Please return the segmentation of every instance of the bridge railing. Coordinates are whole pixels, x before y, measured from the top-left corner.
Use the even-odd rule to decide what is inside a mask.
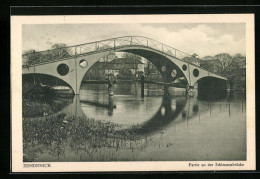
[[[29,66],[44,63],[51,63],[52,61],[56,61],[74,57],[77,55],[81,55],[93,52],[104,50],[114,50],[121,47],[128,46],[142,46],[150,48],[158,51],[161,53],[169,55],[174,57],[180,60],[183,60],[189,63],[190,62],[184,59],[188,57],[195,58],[190,55],[184,52],[167,45],[155,40],[146,37],[138,36],[125,36],[99,41],[67,47],[38,52],[27,54],[22,55],[23,61],[23,65],[27,65]]]

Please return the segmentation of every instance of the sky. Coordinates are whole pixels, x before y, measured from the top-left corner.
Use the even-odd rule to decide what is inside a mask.
[[[220,53],[228,53],[232,55],[239,53],[245,55],[246,51],[245,42],[246,39],[245,34],[245,23],[198,23],[194,24],[190,23],[185,23],[179,24],[174,23],[170,24],[162,23],[157,23],[155,24],[29,24],[23,25],[22,36],[22,50],[24,51],[33,49],[39,51],[50,49],[51,46],[56,43],[64,43],[69,46],[101,40],[122,36],[135,35],[148,37],[163,43],[190,54],[197,53],[201,58],[208,55],[213,56]]]

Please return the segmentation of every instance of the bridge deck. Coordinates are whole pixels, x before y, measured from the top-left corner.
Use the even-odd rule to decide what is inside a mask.
[[[146,37],[138,36],[124,36],[120,37],[114,38],[98,41],[72,46],[61,48],[43,51],[27,54],[22,54],[23,62],[23,68],[27,68],[31,66],[36,66],[63,60],[69,59],[88,54],[99,53],[103,51],[109,51],[127,47],[135,47],[135,46],[139,47],[148,48],[154,50],[163,55],[168,56],[166,55],[173,57],[178,60],[182,61],[198,68],[208,71],[208,70],[182,59],[187,58],[196,58],[184,52],[157,41]],[[223,79],[227,79],[212,72],[210,72],[216,75]]]

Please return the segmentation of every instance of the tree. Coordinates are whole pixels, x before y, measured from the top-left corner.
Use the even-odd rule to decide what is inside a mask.
[[[63,43],[55,43],[57,44],[53,44],[51,47],[51,49],[58,49],[67,47],[67,45]]]
[[[47,61],[49,61],[53,59],[62,58],[67,57],[71,55],[68,48],[67,49],[67,45],[63,43],[59,43],[52,45],[50,50],[41,52],[36,52],[36,51],[32,49],[25,51],[24,50],[23,60],[23,64],[29,65],[33,65],[35,63]]]
[[[23,54],[29,54],[37,52],[33,49],[29,49],[31,50],[27,50],[23,51]]]
[[[67,45],[63,43],[55,43],[57,44],[53,44],[51,47],[51,51],[48,51],[46,55],[50,56],[49,57],[54,59],[55,58],[62,58],[67,57],[71,55],[71,53],[74,54],[74,50],[73,52],[69,52],[69,48],[67,48]]]
[[[236,54],[233,58],[239,68],[240,67],[242,69],[246,67],[246,57],[241,55],[242,54]]]
[[[229,67],[227,77],[230,79],[238,81],[241,81],[241,77],[244,76],[245,78],[246,68],[246,57],[245,57],[240,54],[236,54],[233,58],[233,62]]]
[[[115,59],[116,58],[117,58],[115,54],[114,50],[110,50],[110,54],[109,54],[106,56],[100,59],[102,60],[99,61],[108,62],[109,62]],[[102,50],[111,49],[111,46],[107,45],[101,45],[103,46],[99,46],[97,50]]]
[[[37,61],[40,57],[40,54],[39,53],[35,53],[37,52],[33,49],[29,49],[31,50],[27,50],[23,52],[23,59],[22,57],[23,62],[22,60],[23,65],[31,65],[37,62]]]
[[[142,57],[138,55],[131,53],[126,52],[126,54],[125,52],[122,56],[123,58],[127,58],[135,60],[142,60]]]
[[[213,71],[218,74],[226,77],[230,82],[234,84],[235,83],[241,87],[239,88],[243,88],[245,87],[246,69],[246,57],[239,54],[232,56],[226,53],[220,53],[222,54],[218,54],[213,57],[211,56],[207,56],[202,59],[204,59],[203,64],[203,68],[207,69],[207,70],[212,72]],[[216,71],[213,70],[216,69]]]
[[[150,65],[152,65],[150,61],[147,61],[147,65],[145,73],[146,71],[146,74],[144,75],[149,76],[150,75],[152,68],[152,66]]]
[[[138,66],[138,61],[141,61],[142,59],[142,57],[138,55],[131,53],[125,52],[127,53],[125,53],[121,56],[124,58],[126,58],[134,60],[135,68],[135,72],[137,70]]]
[[[124,80],[128,80],[132,78],[132,73],[130,69],[123,69],[119,70],[119,75],[118,73],[119,78]]]
[[[145,76],[149,76],[151,74],[156,74],[160,75],[160,73],[157,68],[153,63],[148,60],[147,61],[147,66],[145,68]]]
[[[227,70],[228,72],[228,70],[232,64],[234,62],[232,58],[229,54],[225,53],[223,53],[215,55],[215,60],[216,58],[219,64],[220,69],[220,73],[225,73]]]

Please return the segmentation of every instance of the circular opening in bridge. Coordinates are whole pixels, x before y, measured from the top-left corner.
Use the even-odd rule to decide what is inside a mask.
[[[162,66],[161,69],[164,73],[166,70],[166,66]]]
[[[184,64],[182,67],[182,68],[185,72],[187,70],[187,66]]]
[[[68,65],[64,64],[60,64],[59,66],[58,64],[57,71],[61,76],[64,76],[68,74],[69,70],[69,69]]]
[[[171,71],[171,75],[173,78],[177,76],[177,71],[178,70],[174,69]]]
[[[193,71],[193,75],[196,77],[200,76],[199,75],[199,70],[198,69],[194,69]]]
[[[82,59],[82,61],[81,59],[79,63],[80,67],[85,68],[86,68],[88,64],[86,60],[84,59]]]

